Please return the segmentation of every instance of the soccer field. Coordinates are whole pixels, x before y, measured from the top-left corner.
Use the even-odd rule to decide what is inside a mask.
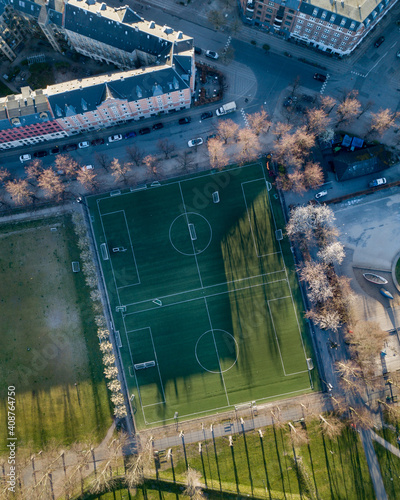
[[[300,304],[293,293],[293,262],[285,264],[285,259],[292,258],[290,252],[283,252],[282,245],[289,246],[280,233],[277,221],[283,219],[274,212],[280,208],[270,200],[269,187],[262,165],[256,164],[217,172],[205,173],[133,190],[115,191],[107,195],[91,196],[87,200],[93,228],[126,377],[138,426],[143,427],[172,421],[177,411],[180,419],[218,411],[247,403],[282,397],[310,390],[310,376],[308,371]]]

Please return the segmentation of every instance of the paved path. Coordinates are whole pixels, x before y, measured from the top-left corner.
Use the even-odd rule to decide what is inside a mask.
[[[373,446],[371,434],[371,430],[361,430],[360,435],[366,457],[370,473],[371,478],[374,488],[377,500],[387,500],[388,498],[385,489],[380,469],[378,460]]]
[[[370,432],[372,440],[376,441],[377,442],[383,446],[389,451],[396,456],[400,458],[400,450],[380,436],[375,433],[375,432],[372,431]]]

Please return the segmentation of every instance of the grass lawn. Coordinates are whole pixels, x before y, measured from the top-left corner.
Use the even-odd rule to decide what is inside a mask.
[[[339,439],[331,441],[321,435],[317,422],[311,422],[307,427],[310,443],[295,449],[297,459],[300,464],[297,474],[291,441],[282,430],[271,427],[263,429],[264,435],[262,441],[258,433],[250,432],[245,435],[233,436],[234,447],[229,446],[228,437],[216,438],[215,444],[211,441],[202,442],[202,455],[200,455],[198,443],[186,445],[186,455],[188,464],[202,474],[202,481],[212,488],[218,490],[221,482],[221,489],[237,493],[243,496],[252,495],[262,498],[300,498],[300,494],[308,498],[355,500],[374,498],[374,492],[361,442],[357,433],[347,427]],[[174,473],[177,481],[184,481],[185,464],[183,446],[173,448],[173,470],[164,453],[161,458],[161,468],[158,475],[162,479],[172,479]]]
[[[294,269],[293,259],[287,239],[281,239],[275,231],[284,229],[284,221],[276,196],[267,180],[261,163],[219,172],[208,172],[172,180],[156,186],[149,185],[133,192],[127,190],[89,197],[88,204],[111,307],[115,328],[119,335],[122,357],[138,426],[150,426],[172,421],[177,411],[182,419],[228,409],[244,403],[282,397],[311,390],[306,358],[312,356],[305,323],[302,318],[302,304]]]
[[[0,354],[0,422],[6,422],[7,411],[6,402],[8,386],[15,386],[16,396],[16,436],[19,449],[39,450],[52,440],[61,447],[77,441],[99,442],[112,422],[111,414],[88,290],[82,273],[72,273],[71,262],[79,259],[79,253],[69,216],[12,225],[0,226],[0,270],[2,278],[0,305],[2,347]],[[6,451],[7,429],[4,424],[0,430],[0,454]]]
[[[379,443],[373,441],[374,446],[378,459],[386,491],[389,499],[394,500],[400,498],[400,458],[393,454]],[[389,428],[383,428],[380,430],[375,432],[398,449],[397,436],[397,432]],[[390,423],[396,425],[395,420]]]

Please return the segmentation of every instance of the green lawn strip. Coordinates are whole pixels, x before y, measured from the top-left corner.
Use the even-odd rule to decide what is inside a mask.
[[[400,284],[400,258],[399,258],[396,263],[395,272],[395,276],[398,284]]]
[[[1,329],[3,345],[0,355],[1,374],[0,419],[6,421],[6,391],[9,384],[16,387],[16,434],[18,446],[33,451],[40,449],[51,441],[63,447],[79,440],[89,440],[93,443],[100,442],[112,421],[106,387],[88,290],[82,273],[72,273],[71,261],[79,259],[79,253],[69,217],[15,224],[15,233],[10,226],[0,228],[3,235],[0,239],[0,265],[3,291],[0,304],[2,322]],[[5,451],[7,429],[3,425],[0,437],[0,450]],[[58,231],[50,232],[52,226],[56,227]]]
[[[202,442],[202,455],[200,455],[198,443],[186,445],[186,455],[188,464],[201,473],[203,482],[215,489],[220,488],[220,480],[224,483],[223,487],[230,491],[238,491],[242,494],[251,494],[251,491],[270,490],[273,498],[280,498],[284,495],[299,494],[299,487],[305,496],[315,498],[318,493],[318,498],[368,499],[374,497],[373,489],[361,443],[357,434],[352,430],[346,428],[339,439],[331,441],[321,436],[317,422],[312,422],[307,426],[310,443],[296,449],[296,456],[300,466],[296,469],[291,442],[287,435],[287,428],[283,430],[271,427],[263,429],[264,436],[262,442],[257,432],[249,432],[245,435],[233,435],[233,450],[229,445],[228,437],[216,438],[215,448],[212,440]],[[173,463],[176,480],[184,480],[185,464],[183,446],[173,448]],[[173,479],[171,463],[165,458],[159,471],[159,478]],[[264,450],[265,464],[263,459]]]
[[[394,500],[400,497],[400,458],[393,454],[382,445],[379,443],[373,440],[374,447],[380,466],[381,472],[388,498]],[[399,449],[397,441],[397,433],[388,428],[383,428],[380,430],[376,430],[375,432],[398,449]]]

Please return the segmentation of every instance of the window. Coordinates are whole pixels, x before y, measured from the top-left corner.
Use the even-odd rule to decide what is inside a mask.
[[[288,26],[292,25],[291,24],[290,20],[289,22],[287,21],[285,21],[284,25]]]
[[[346,22],[346,20],[347,19],[343,18],[340,24],[342,26],[344,26]]]
[[[324,33],[329,33],[329,30],[328,29],[324,29]]]
[[[310,33],[311,31],[312,30],[308,28],[306,29],[305,30],[306,33]]]
[[[349,38],[350,37],[346,36],[345,35],[344,40],[348,40]]]
[[[274,11],[272,9],[268,8],[267,7],[266,12],[272,13]]]
[[[312,15],[315,16],[318,14],[318,8],[315,8],[313,11]]]
[[[322,39],[326,39],[328,37],[326,35],[322,35],[321,37]]]
[[[292,20],[293,18],[293,16],[288,16],[290,15],[286,16],[287,21],[288,20]]]
[[[317,26],[316,28],[317,30],[321,30],[321,26]]]
[[[354,29],[355,27],[355,22],[353,22],[355,21],[351,22],[350,27],[350,29]]]
[[[271,19],[271,15],[270,14],[266,14],[265,17],[267,19]]]
[[[335,33],[334,36],[334,37],[338,38],[336,37],[340,37],[340,34],[339,33]]]
[[[329,21],[332,23],[333,23],[336,17],[336,15],[332,14]]]
[[[325,19],[327,14],[325,11],[321,14],[321,18],[324,19]]]
[[[269,6],[274,6],[274,2],[270,1],[268,3]]]
[[[304,21],[300,19],[298,19],[297,23],[298,21],[298,24],[303,24]]]
[[[290,9],[289,8],[289,12],[290,14],[294,14],[296,12],[294,10]]]
[[[312,27],[313,25],[313,23],[307,23],[307,27]]]

